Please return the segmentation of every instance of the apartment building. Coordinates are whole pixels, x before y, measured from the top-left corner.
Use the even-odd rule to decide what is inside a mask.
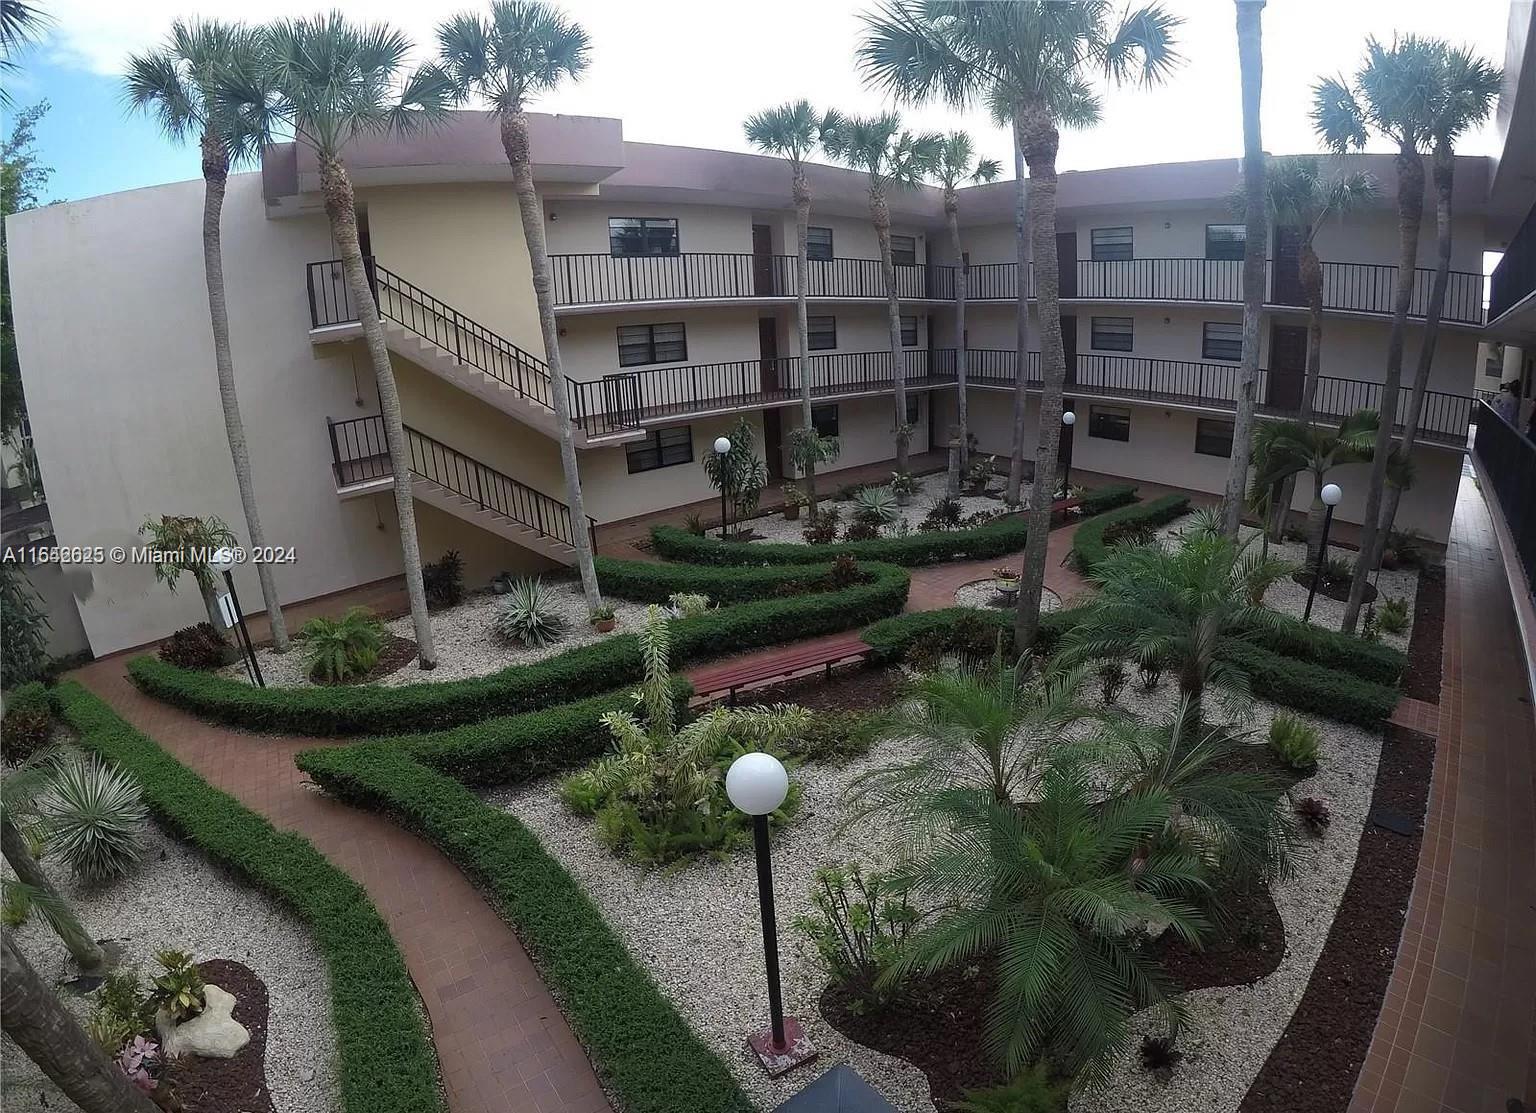
[[[863,176],[829,167],[811,167],[810,351],[801,359],[795,327],[794,223],[784,163],[752,155],[626,142],[618,119],[535,116],[532,136],[588,521],[573,522],[564,504],[553,413],[523,235],[495,125],[468,111],[434,133],[405,140],[364,139],[349,154],[362,232],[410,435],[423,557],[460,549],[472,580],[571,562],[573,535],[711,497],[701,462],[716,437],[746,415],[775,479],[784,478],[783,443],[798,423],[801,376],[811,378],[817,427],[842,441],[841,467],[889,460],[898,415],[913,427],[913,452],[944,446],[955,420],[955,268],[937,191],[904,191],[891,196],[908,412],[896,415],[884,292]],[[127,547],[148,514],[217,514],[242,531],[214,378],[199,234],[203,186],[197,180],[57,205],[9,218],[17,333],[37,450],[60,545]],[[1243,231],[1227,207],[1240,167],[1226,160],[1062,174],[1058,249],[1070,401],[1081,419],[1063,447],[1075,468],[1213,492],[1224,487],[1239,360]],[[307,599],[399,574],[398,542],[375,386],[322,210],[313,158],[290,144],[269,151],[259,172],[231,178],[223,228],[232,341],[256,484],[270,541],[295,553],[277,575],[285,600]],[[1488,159],[1462,158],[1457,169],[1455,257],[1412,486],[1398,520],[1439,540],[1446,537],[1480,365]],[[1377,405],[1389,327],[1397,238],[1390,158],[1352,158],[1382,183],[1380,208],[1321,230],[1325,314],[1319,420]],[[1007,456],[1012,437],[1017,285],[1035,278],[1015,263],[1012,182],[961,191],[962,246],[969,269],[970,423],[983,451]],[[78,568],[80,615],[97,654],[145,642],[199,617],[197,598],[170,596],[144,566],[106,562]],[[1268,418],[1295,412],[1307,352],[1295,229],[1273,230],[1261,346],[1260,411]],[[1368,470],[1339,468],[1343,520],[1358,521]],[[1417,274],[1407,367],[1415,360],[1431,271]],[[1032,393],[1025,434],[1033,444],[1039,352],[1028,352],[1024,371]],[[1420,259],[1433,260],[1433,225],[1424,228]],[[1304,509],[1313,493],[1301,482],[1294,505]]]

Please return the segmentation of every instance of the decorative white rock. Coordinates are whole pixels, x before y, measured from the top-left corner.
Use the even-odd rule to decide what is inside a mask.
[[[191,1054],[206,1058],[232,1058],[250,1041],[250,1033],[232,1018],[232,1011],[236,1002],[235,997],[210,982],[204,986],[205,1008],[200,1014],[181,1024],[174,1024],[165,1010],[157,1012],[155,1019],[163,1054],[172,1057]]]

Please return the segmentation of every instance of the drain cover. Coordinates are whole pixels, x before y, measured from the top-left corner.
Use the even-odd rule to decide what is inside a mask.
[[[1376,807],[1371,809],[1368,815],[1368,822],[1373,825],[1403,836],[1411,836],[1416,833],[1417,825],[1415,821],[1403,813],[1389,808]]]

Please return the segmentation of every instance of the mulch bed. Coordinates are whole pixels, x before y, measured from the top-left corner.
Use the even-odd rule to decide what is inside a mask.
[[[1275,971],[1285,954],[1285,928],[1268,888],[1260,886],[1250,890],[1233,890],[1223,894],[1216,903],[1224,910],[1222,922],[1215,923],[1201,950],[1192,949],[1173,932],[1167,932],[1148,949],[1148,954],[1162,965],[1172,982],[1185,991],[1222,986],[1246,986]]]
[[[1407,696],[1427,702],[1438,703],[1440,699],[1442,672],[1442,648],[1446,593],[1445,570],[1441,564],[1423,568],[1420,573],[1407,666],[1402,682]]]
[[[737,703],[748,706],[782,703],[792,703],[814,711],[872,711],[889,709],[895,702],[904,678],[898,669],[855,667],[835,670],[830,681],[818,676],[794,679],[740,693]]]
[[[263,981],[246,966],[233,960],[214,959],[197,964],[205,982],[214,983],[237,998],[232,1017],[250,1032],[251,1041],[231,1059],[207,1059],[188,1055],[175,1060],[168,1066],[160,1088],[164,1089],[167,1078],[184,1113],[271,1113],[274,1109],[265,1074],[265,1051],[267,1039],[268,993]]]
[[[1324,576],[1318,580],[1317,594],[1339,602],[1348,602],[1351,585],[1351,579],[1334,580]],[[1300,586],[1310,588],[1312,583],[1312,576],[1309,571],[1302,569],[1292,574],[1291,579]],[[1377,587],[1372,583],[1366,582],[1363,600],[1366,604],[1372,602],[1377,598]]]

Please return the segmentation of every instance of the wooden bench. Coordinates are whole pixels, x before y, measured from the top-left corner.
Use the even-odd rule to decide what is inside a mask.
[[[822,668],[829,679],[834,666],[862,660],[873,650],[856,634],[849,634],[832,640],[788,646],[755,660],[703,669],[691,675],[696,699],[707,702],[723,694],[733,706],[737,691],[771,681],[791,678],[799,674]]]

